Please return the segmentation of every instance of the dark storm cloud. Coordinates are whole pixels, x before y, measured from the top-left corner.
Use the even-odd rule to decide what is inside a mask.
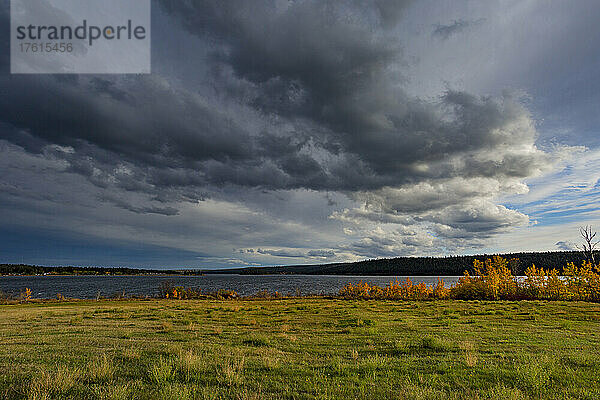
[[[117,207],[136,213],[141,214],[156,214],[160,215],[169,216],[178,215],[179,211],[175,208],[171,207],[147,206],[135,206],[127,202],[122,199],[114,197],[115,196],[106,195],[99,198],[102,201],[110,202]]]
[[[392,27],[398,23],[407,5],[409,5],[413,0],[375,0],[375,5],[378,11],[379,16],[384,27],[388,28]]]
[[[81,77],[71,81],[50,76],[37,77],[21,76],[3,76],[1,82],[5,94],[0,100],[0,117],[2,121],[49,142],[81,148],[90,144],[134,160],[160,165],[172,165],[174,161],[182,164],[206,160],[246,159],[252,156],[252,148],[247,136],[238,127],[217,111],[203,104],[193,94],[184,91],[176,92],[158,77],[145,77],[118,78],[114,81],[99,85],[99,79]]]
[[[80,78],[72,82],[51,78],[10,77],[2,79],[3,86],[9,95],[0,98],[0,118],[20,132],[20,144],[32,151],[40,151],[41,143],[69,146],[76,150],[67,156],[72,162],[71,170],[90,176],[100,185],[104,175],[127,186],[127,176],[116,176],[113,170],[119,163],[131,163],[132,172],[139,175],[133,182],[141,188],[146,184],[156,187],[218,185],[230,184],[278,189],[305,188],[319,190],[363,190],[408,183],[430,178],[506,175],[524,177],[543,164],[542,154],[514,155],[510,148],[504,149],[500,159],[482,159],[479,152],[495,150],[504,143],[517,144],[531,140],[531,133],[504,129],[523,115],[523,110],[515,104],[478,99],[463,93],[449,93],[442,100],[455,116],[448,122],[441,120],[434,109],[422,104],[402,114],[390,114],[385,117],[395,121],[389,127],[352,134],[324,129],[325,139],[307,130],[294,131],[292,136],[281,136],[268,132],[250,132],[229,116],[182,90],[176,90],[158,78],[135,78],[100,84],[99,79]],[[453,154],[462,160],[451,165],[447,162]],[[428,170],[416,170],[416,164],[428,163]],[[13,133],[13,141],[19,142]]]
[[[441,24],[435,25],[435,29],[432,34],[433,36],[438,37],[444,40],[448,39],[452,36],[456,34],[460,33],[474,26],[476,26],[484,22],[486,19],[468,20],[470,21],[462,20],[457,20],[450,24],[445,25]]]
[[[489,98],[451,90],[432,102],[409,96],[402,88],[402,51],[392,28],[400,20],[406,1],[301,1],[293,2],[259,1],[162,1],[158,2],[174,23],[181,24],[191,37],[207,48],[206,57],[195,59],[203,76],[186,76],[182,82],[167,76],[0,76],[0,137],[30,152],[66,162],[65,172],[81,175],[98,188],[120,192],[100,199],[135,213],[177,215],[177,208],[163,203],[204,200],[224,188],[234,188],[240,202],[249,188],[276,191],[303,189],[324,192],[341,192],[366,207],[360,212],[348,209],[337,214],[349,220],[403,224],[432,223],[441,235],[494,233],[527,220],[524,215],[500,209],[488,200],[506,190],[513,193],[520,180],[548,169],[553,159],[535,147],[536,131],[528,111],[514,97]],[[429,236],[395,231],[370,234],[346,250],[361,254],[391,254],[395,251],[413,252],[418,243],[429,243]],[[334,257],[332,250],[257,250],[259,254],[284,257]],[[143,193],[154,203],[137,203],[127,198],[126,193]],[[488,191],[478,190],[481,178],[490,184]],[[5,8],[0,19],[6,19]]]
[[[10,71],[10,37],[7,31],[8,29],[5,28],[0,31],[0,73],[4,74],[8,74]],[[9,6],[10,2],[3,2],[0,5],[0,26],[6,27],[10,27],[10,17]]]
[[[221,62],[233,68],[236,75],[257,85],[255,102],[267,111],[295,116],[303,116],[326,124],[337,132],[354,133],[372,125],[371,115],[381,101],[376,92],[388,83],[381,80],[383,72],[392,62],[398,60],[399,50],[397,40],[378,32],[377,19],[373,20],[364,13],[365,5],[357,6],[350,2],[291,2],[278,9],[272,2],[234,3],[201,2],[187,3],[164,1],[165,8],[181,19],[191,32],[215,41],[215,62]],[[358,91],[363,95],[359,103],[352,98]]]
[[[286,81],[306,93],[306,105],[289,109],[289,118],[306,118],[317,126],[300,126],[287,136],[276,136],[277,126],[271,126],[271,131],[252,132],[239,121],[193,93],[173,87],[158,77],[137,77],[112,80],[97,78],[62,79],[15,76],[3,79],[2,86],[7,95],[0,100],[1,120],[48,142],[73,147],[91,156],[91,160],[110,163],[108,153],[101,159],[90,153],[94,146],[111,153],[120,160],[160,168],[188,169],[202,173],[178,183],[182,186],[200,184],[262,186],[271,189],[307,188],[311,189],[356,190],[402,184],[422,179],[454,176],[507,174],[526,177],[540,160],[534,157],[514,159],[510,150],[492,166],[472,154],[482,150],[493,150],[502,143],[531,141],[530,133],[502,130],[525,112],[515,103],[483,99],[459,92],[450,92],[441,99],[446,110],[406,97],[401,91],[388,88],[390,80],[386,70],[396,59],[398,52],[384,36],[372,32],[373,23],[351,7],[341,8],[340,3],[296,2],[283,10],[244,2],[240,4],[165,2],[165,8],[179,16],[191,31],[219,39],[218,47],[227,50],[224,61],[242,77],[254,83],[258,96],[274,97],[270,84],[274,78]],[[453,155],[465,155],[462,164],[450,167],[442,161]],[[415,171],[415,165],[422,162],[440,164],[428,171]],[[274,104],[267,111],[279,117],[287,113]],[[169,184],[153,175],[161,173],[148,169],[153,184]],[[441,118],[444,111],[452,112],[451,120]]]
[[[523,109],[509,101],[500,104],[492,99],[482,99],[460,92],[450,92],[441,101],[455,116],[451,122],[441,118],[444,110],[406,96],[402,91],[389,86],[395,77],[390,70],[401,54],[396,41],[377,26],[378,22],[368,18],[350,3],[306,2],[294,2],[281,9],[246,4],[217,7],[213,2],[182,3],[178,2],[162,2],[168,10],[179,17],[190,31],[203,37],[216,39],[219,44],[214,51],[222,50],[222,57],[215,60],[233,68],[237,75],[253,83],[256,91],[256,98],[264,111],[295,118],[307,118],[324,127],[328,140],[340,150],[343,157],[338,165],[329,165],[331,184],[336,189],[356,190],[363,187],[401,184],[415,179],[414,163],[441,160],[449,155],[493,148],[504,141],[531,141],[531,132],[525,132],[522,139],[517,138],[522,132],[502,132],[513,136],[495,135],[494,131],[502,129],[524,113]],[[506,172],[528,177],[538,160],[529,159],[521,163],[519,170]],[[458,176],[468,173],[478,175],[481,164],[448,173]],[[350,165],[361,173],[359,177],[335,176]],[[422,178],[442,176],[443,171],[433,171]],[[292,108],[287,101],[291,96],[297,99]],[[502,167],[492,171],[482,171],[483,174],[497,174]],[[514,165],[508,153],[506,164]],[[299,95],[288,96],[289,90]],[[343,179],[343,183],[336,182],[335,178]]]

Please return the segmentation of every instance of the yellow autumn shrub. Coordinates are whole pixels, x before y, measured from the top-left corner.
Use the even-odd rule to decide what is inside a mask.
[[[435,286],[428,286],[424,283],[415,284],[408,278],[402,282],[394,281],[384,288],[361,281],[356,284],[349,283],[339,291],[340,297],[350,299],[385,299],[408,300],[451,299],[478,300],[576,300],[600,302],[600,268],[584,261],[580,267],[570,263],[563,269],[562,276],[556,268],[550,269],[538,268],[534,265],[527,268],[524,277],[513,276],[509,261],[499,256],[495,256],[484,261],[474,260],[472,275],[467,270],[454,286],[447,288],[441,278]]]
[[[458,299],[486,299],[490,300],[509,299],[515,299],[518,294],[518,288],[517,281],[512,273],[507,260],[495,255],[492,259],[488,259],[483,262],[479,260],[474,260],[473,271],[472,276],[466,271],[455,286],[450,289],[450,297]]]

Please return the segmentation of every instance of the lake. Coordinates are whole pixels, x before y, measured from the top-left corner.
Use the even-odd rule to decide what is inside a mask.
[[[407,276],[351,276],[329,275],[239,275],[210,274],[202,276],[167,276],[163,275],[107,276],[0,276],[0,291],[7,293],[17,294],[26,288],[32,289],[32,298],[55,298],[59,292],[66,297],[91,299],[99,296],[109,297],[118,294],[145,296],[156,296],[162,282],[170,282],[175,286],[182,286],[209,292],[224,289],[234,290],[241,295],[252,295],[263,290],[271,292],[277,291],[282,294],[335,294],[347,283],[357,283],[361,281],[382,286],[396,280],[405,281]],[[409,277],[415,283],[423,282],[429,285],[437,284],[438,276]],[[447,287],[458,282],[458,276],[441,276]]]

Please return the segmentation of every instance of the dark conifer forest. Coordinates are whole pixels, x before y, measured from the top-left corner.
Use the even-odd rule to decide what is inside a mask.
[[[492,258],[493,254],[481,255],[437,257],[404,257],[376,259],[347,263],[286,266],[252,267],[228,269],[189,268],[185,267],[166,270],[130,268],[88,267],[77,267],[73,266],[55,267],[9,264],[0,264],[0,275],[35,275],[50,274],[73,275],[127,275],[150,274],[192,275],[213,274],[231,274],[254,275],[279,274],[334,275],[365,275],[384,276],[388,275],[409,276],[421,276],[425,275],[442,276],[462,275],[466,271],[471,271],[475,259],[483,260],[487,258]],[[510,261],[511,268],[514,275],[522,275],[526,268],[534,264],[537,268],[551,269],[556,268],[559,272],[570,262],[580,265],[585,258],[584,253],[575,251],[565,251],[561,252],[533,252],[498,254]]]

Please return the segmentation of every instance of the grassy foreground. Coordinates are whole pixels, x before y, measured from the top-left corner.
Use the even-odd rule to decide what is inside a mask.
[[[553,399],[600,399],[600,304],[578,302],[388,301],[305,299],[230,301],[91,301],[6,305],[0,308],[0,398],[15,399],[86,398],[111,399],[349,399],[359,398],[378,399]]]

